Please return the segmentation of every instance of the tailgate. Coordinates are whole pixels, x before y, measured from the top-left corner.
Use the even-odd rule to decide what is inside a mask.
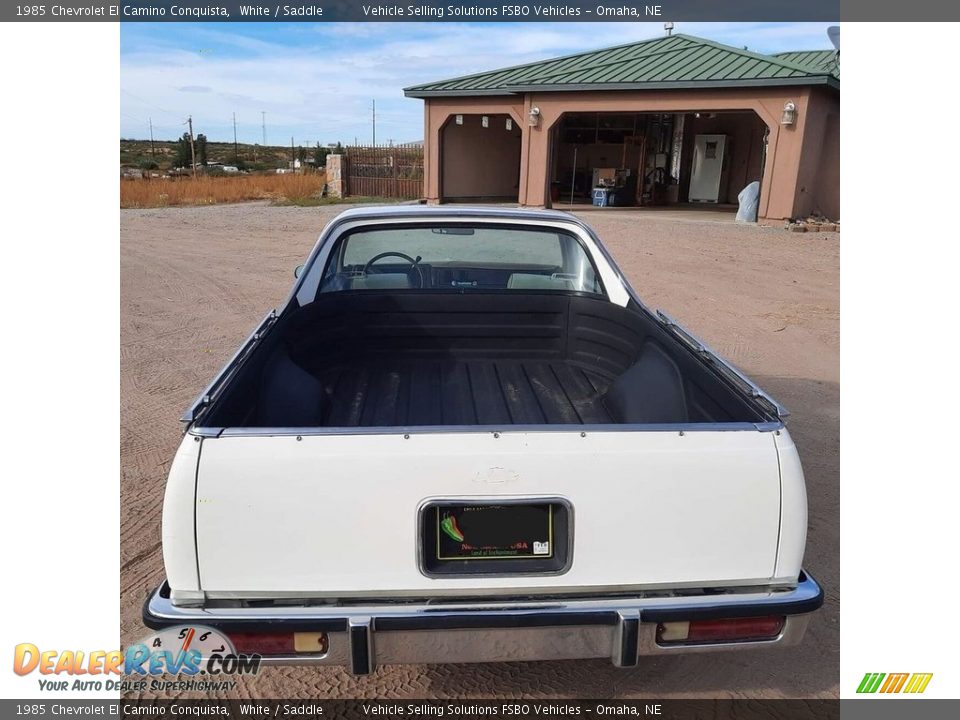
[[[746,431],[667,432],[663,431],[448,433],[287,436],[226,436],[202,441],[197,485],[196,534],[201,588],[212,597],[480,595],[489,592],[553,592],[632,589],[656,586],[749,584],[770,579],[774,573],[780,516],[780,479],[773,433]],[[571,511],[570,565],[561,573],[486,575],[431,577],[421,571],[421,507],[428,501],[541,499],[560,499]]]

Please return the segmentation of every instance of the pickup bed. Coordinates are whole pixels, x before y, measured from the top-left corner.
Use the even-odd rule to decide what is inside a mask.
[[[323,232],[284,305],[265,319],[183,417],[187,431],[168,478],[163,517],[163,548],[167,579],[144,605],[147,626],[203,625],[238,634],[269,663],[344,664],[359,674],[392,662],[458,662],[608,657],[617,665],[633,665],[644,654],[770,646],[797,642],[823,591],[801,568],[806,532],[806,500],[802,469],[779,404],[664,314],[645,308],[592,231],[573,216],[554,212],[498,209],[398,207],[352,210],[339,215]]]

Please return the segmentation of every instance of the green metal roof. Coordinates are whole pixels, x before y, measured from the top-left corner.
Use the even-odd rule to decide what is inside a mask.
[[[815,50],[813,51],[796,51],[777,53],[773,57],[806,67],[812,70],[829,73],[838,78],[840,74],[839,58],[834,50]]]
[[[829,69],[779,56],[759,54],[691,36],[678,34],[649,40],[409,87],[404,90],[405,96],[423,98],[445,96],[505,95],[534,91],[651,89],[827,84],[839,88],[839,76]],[[798,53],[808,56],[819,53]]]

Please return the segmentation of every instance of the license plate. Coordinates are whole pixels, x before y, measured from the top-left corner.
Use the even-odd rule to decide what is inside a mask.
[[[567,504],[558,502],[516,501],[495,503],[443,501],[429,504],[421,513],[422,540],[421,556],[423,568],[428,574],[531,573],[559,572],[565,568],[568,554],[569,517]]]
[[[434,507],[437,540],[436,555],[438,560],[514,559],[539,557],[546,558],[552,557],[554,547],[553,538],[553,504],[512,504],[508,505],[475,505]]]

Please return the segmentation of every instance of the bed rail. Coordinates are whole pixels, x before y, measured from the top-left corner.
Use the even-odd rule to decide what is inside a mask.
[[[209,405],[219,394],[227,380],[232,376],[265,334],[276,321],[278,316],[275,310],[271,310],[234,354],[182,415],[180,419],[185,431],[195,422]]]
[[[739,369],[713,351],[711,348],[681,325],[665,312],[658,309],[656,314],[661,323],[688,347],[705,360],[710,363],[726,378],[757,401],[767,410],[783,421],[790,415],[789,410],[768,394]]]

